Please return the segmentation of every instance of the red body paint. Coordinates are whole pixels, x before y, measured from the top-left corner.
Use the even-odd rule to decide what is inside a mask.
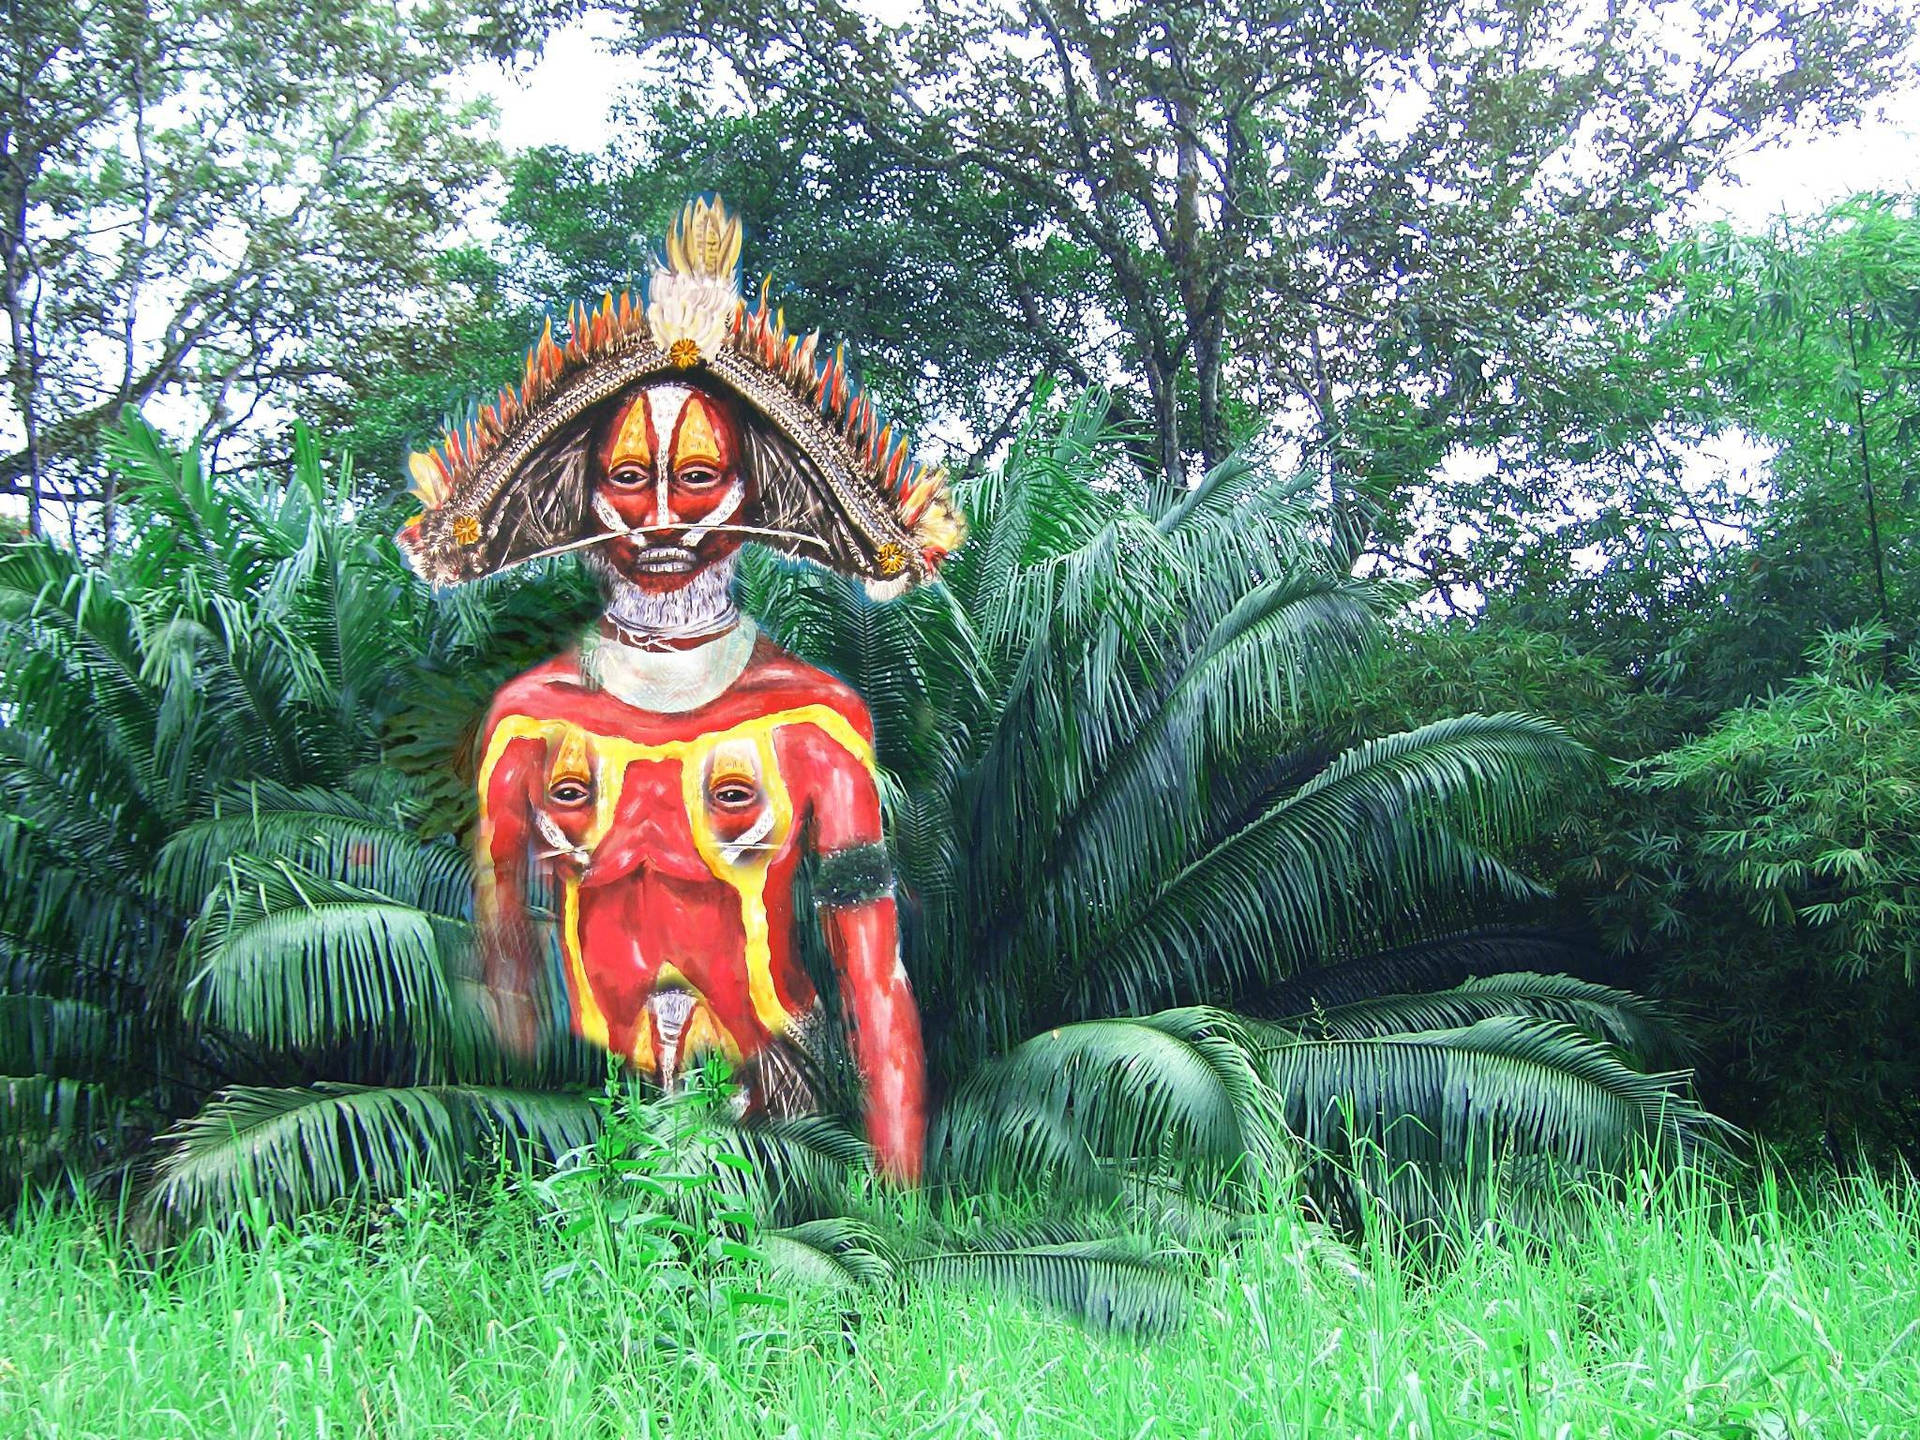
[[[735,683],[706,705],[680,714],[644,711],[584,682],[578,655],[562,656],[504,687],[489,716],[483,744],[480,922],[492,983],[508,995],[527,991],[538,951],[525,911],[532,866],[546,866],[556,891],[575,1030],[657,1075],[704,1045],[752,1062],[817,1002],[794,947],[793,878],[803,855],[880,843],[882,818],[871,766],[872,725],[860,697],[835,679],[788,656],[762,638]],[[895,902],[888,897],[822,912],[825,937],[839,971],[866,1089],[869,1135],[884,1173],[904,1182],[918,1179],[925,1131],[924,1065],[919,1020],[900,958]],[[666,1033],[655,995],[675,993],[668,1015],[687,1014]]]

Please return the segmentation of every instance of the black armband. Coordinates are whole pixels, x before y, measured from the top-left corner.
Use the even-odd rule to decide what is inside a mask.
[[[851,907],[889,897],[893,891],[893,870],[885,844],[876,843],[858,846],[821,855],[813,888],[816,905],[829,908]]]

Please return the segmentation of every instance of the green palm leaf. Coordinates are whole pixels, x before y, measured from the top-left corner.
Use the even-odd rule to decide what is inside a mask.
[[[583,1097],[458,1086],[389,1088],[323,1083],[287,1089],[231,1088],[168,1133],[149,1200],[156,1213],[177,1221],[246,1213],[250,1197],[259,1197],[281,1215],[308,1211],[352,1195],[364,1198],[398,1194],[417,1184],[453,1188],[491,1139],[516,1142],[553,1157],[590,1142],[598,1123],[597,1113]]]
[[[1524,835],[1563,806],[1570,789],[1593,775],[1594,756],[1547,721],[1511,716],[1460,717],[1364,745],[1348,752],[1252,823],[1227,836],[1138,903],[1112,907],[1098,940],[1101,958],[1089,990],[1093,1003],[1126,1004],[1130,997],[1164,994],[1165,977],[1184,975],[1194,994],[1232,988],[1251,976],[1273,982],[1335,948],[1369,913],[1370,897],[1390,897],[1393,905],[1411,906],[1434,894],[1532,896],[1534,888],[1475,845],[1462,845],[1448,822],[1496,843]]]
[[[1615,1051],[1560,1021],[1505,1014],[1461,1028],[1353,1039],[1311,1039],[1278,1029],[1264,1029],[1263,1065],[1274,1090],[1283,1098],[1287,1126],[1336,1167],[1361,1166],[1404,1215],[1428,1209],[1445,1189],[1487,1176],[1501,1161],[1534,1156],[1570,1177],[1622,1171],[1639,1159],[1674,1158],[1718,1149],[1729,1132],[1690,1098],[1678,1073],[1643,1074],[1624,1064]]]
[[[89,1075],[100,1061],[124,1052],[130,1027],[125,1016],[114,1016],[107,1008],[90,1000],[57,998],[43,994],[0,992],[0,1074]]]
[[[1388,994],[1446,989],[1472,978],[1507,972],[1576,972],[1594,963],[1594,949],[1571,933],[1536,927],[1484,927],[1439,936],[1301,972],[1274,987],[1236,1000],[1237,1009],[1264,1017],[1285,1018]]]
[[[301,870],[291,864],[238,857],[231,861],[229,879],[210,893],[183,950],[188,1012],[277,1048],[303,1048],[372,1031],[435,1033],[446,1026],[450,1002],[446,981],[446,951],[463,943],[466,926],[380,893]]]
[[[732,1173],[744,1192],[743,1199],[756,1214],[777,1219],[828,1217],[846,1210],[851,1178],[873,1171],[869,1146],[836,1116],[820,1115],[784,1119],[722,1128],[718,1133],[719,1143],[748,1167]]]
[[[1270,1161],[1276,1114],[1233,1020],[1219,1012],[1192,1008],[1133,1020],[1083,1022],[1041,1034],[971,1077],[942,1117],[933,1145],[943,1173],[987,1182],[1091,1194],[1113,1191],[1119,1169],[1173,1172],[1216,1186],[1249,1181],[1258,1156]]]
[[[946,1284],[1013,1291],[1103,1330],[1155,1333],[1171,1329],[1184,1317],[1187,1300],[1185,1279],[1165,1263],[1138,1253],[1125,1241],[1087,1240],[1066,1243],[1022,1245],[947,1251],[905,1259],[900,1266],[907,1275]]]
[[[827,1217],[791,1226],[761,1230],[753,1237],[754,1248],[783,1279],[830,1289],[873,1289],[898,1281],[900,1263],[874,1229],[848,1217]]]
[[[1505,1015],[1528,1016],[1566,1023],[1593,1039],[1613,1047],[1635,1067],[1668,1068],[1687,1063],[1691,1050],[1657,1005],[1631,993],[1568,976],[1519,972],[1469,978],[1455,989],[1429,994],[1383,995],[1280,1019],[1279,1023],[1305,1036],[1328,1039],[1367,1039],[1416,1032],[1467,1028],[1483,1020]]]
[[[326,877],[384,893],[442,916],[460,916],[469,906],[472,875],[465,851],[451,843],[424,843],[409,822],[409,806],[394,799],[383,807],[348,791],[327,787],[289,787],[270,781],[259,781],[215,800],[212,815],[179,828],[160,851],[154,874],[154,885],[177,904],[195,908],[226,879],[228,863],[240,855],[281,858]]]

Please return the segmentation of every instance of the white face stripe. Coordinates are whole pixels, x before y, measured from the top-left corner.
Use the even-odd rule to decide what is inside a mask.
[[[591,506],[597,518],[611,531],[617,534],[627,534],[630,528],[605,495],[596,488],[591,497]]]
[[[549,847],[546,856],[550,858],[567,857],[585,866],[591,860],[591,853],[587,846],[575,846],[552,819],[542,811],[536,809],[533,813],[537,828]]]
[[[774,813],[770,805],[752,826],[731,842],[723,842],[719,847],[728,863],[738,864],[746,850],[765,848],[762,843],[771,831],[774,823]]]
[[[668,384],[653,387],[644,392],[655,439],[654,454],[656,492],[656,512],[653,524],[664,526],[676,524],[670,501],[671,455],[675,431],[682,412],[693,393],[688,387]]]
[[[549,845],[561,850],[571,849],[571,842],[557,824],[543,811],[536,808],[533,812],[536,825],[542,837]]]
[[[743,503],[745,491],[744,482],[736,476],[725,498],[717,508],[706,517],[702,524],[687,531],[682,542],[689,547],[697,546],[716,527],[730,520]]]

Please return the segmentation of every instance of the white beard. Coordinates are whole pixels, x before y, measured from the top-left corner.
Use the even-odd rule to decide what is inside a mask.
[[[605,616],[626,635],[639,639],[669,640],[717,634],[735,628],[741,619],[732,594],[738,556],[737,552],[702,568],[683,588],[657,593],[646,590],[617,573],[600,555],[590,556],[588,565],[608,587]]]

